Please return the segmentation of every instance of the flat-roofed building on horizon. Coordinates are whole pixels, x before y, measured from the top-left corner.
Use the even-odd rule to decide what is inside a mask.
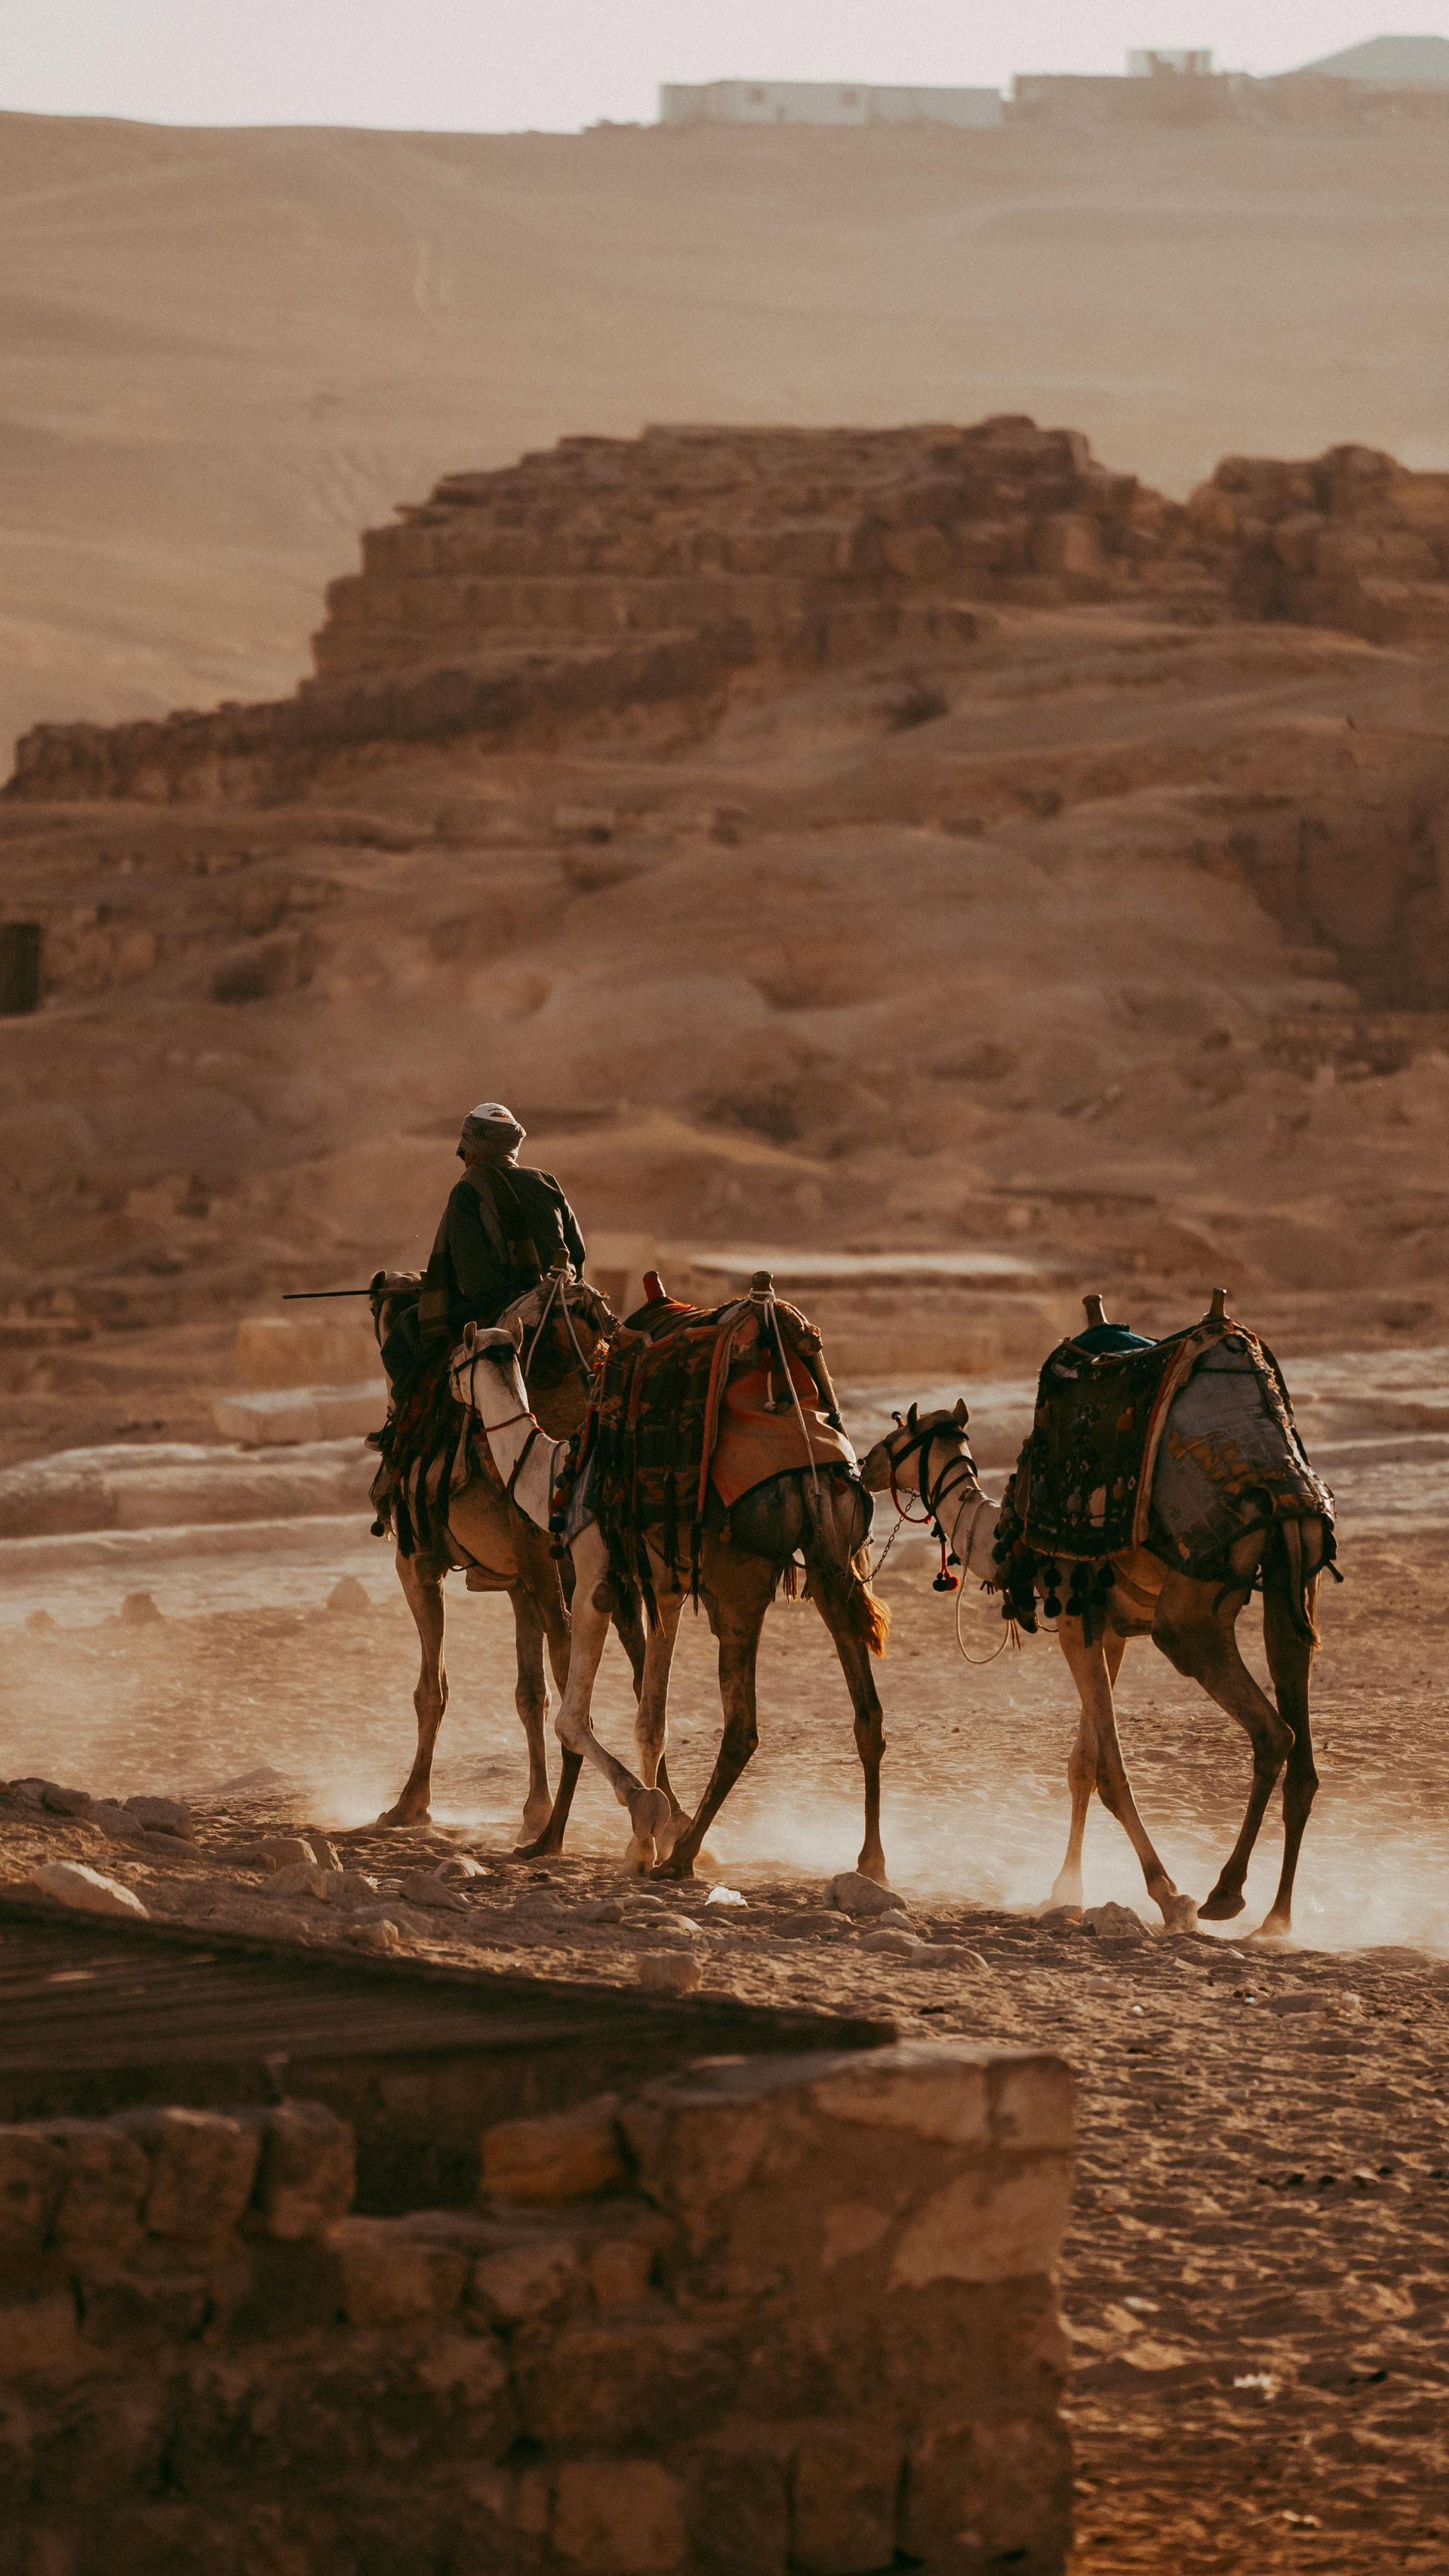
[[[993,89],[723,79],[703,84],[663,84],[659,92],[659,123],[669,125],[717,123],[834,126],[864,126],[882,124],[932,124],[960,128],[990,128],[1003,122],[1001,92]]]

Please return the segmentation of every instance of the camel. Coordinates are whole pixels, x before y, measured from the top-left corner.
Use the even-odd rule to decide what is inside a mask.
[[[870,1507],[854,1477],[838,1468],[802,1469],[773,1476],[739,1498],[728,1515],[711,1493],[701,1553],[698,1591],[718,1643],[724,1727],[711,1777],[696,1813],[688,1817],[668,1783],[665,1761],[668,1685],[678,1623],[689,1591],[676,1568],[649,1550],[655,1613],[647,1635],[636,1725],[638,1772],[619,1760],[598,1739],[591,1722],[592,1690],[618,1595],[604,1533],[587,1518],[572,1539],[574,1599],[568,1680],[556,1722],[565,1762],[554,1809],[525,1856],[558,1852],[562,1846],[582,1758],[600,1770],[631,1819],[625,1864],[630,1873],[675,1879],[691,1878],[708,1829],[757,1746],[755,1679],[759,1635],[785,1569],[802,1554],[810,1593],[832,1637],[851,1695],[864,1784],[865,1829],[858,1866],[865,1875],[886,1883],[880,1824],[880,1767],[885,1744],[882,1711],[871,1670],[871,1655],[883,1653],[889,1619],[867,1584]],[[555,1454],[527,1412],[514,1337],[502,1331],[470,1333],[454,1370],[454,1386],[483,1422],[498,1471],[541,1532],[547,1520]]]
[[[1138,1543],[1108,1557],[1078,1616],[1053,1603],[1058,1639],[1079,1693],[1081,1722],[1068,1764],[1071,1818],[1066,1852],[1048,1907],[1081,1907],[1083,1837],[1093,1789],[1123,1826],[1141,1863],[1147,1890],[1171,1931],[1234,1918],[1243,1911],[1246,1873],[1271,1793],[1283,1774],[1284,1839],[1279,1887],[1258,1937],[1286,1938],[1291,1930],[1292,1894],[1302,1839],[1318,1784],[1312,1753],[1309,1684],[1316,1643],[1315,1604],[1320,1573],[1333,1554],[1328,1512],[1253,1523],[1249,1503],[1213,1577],[1200,1579],[1182,1572],[1157,1545]],[[1117,1731],[1113,1689],[1128,1641],[1147,1636],[1245,1730],[1252,1746],[1253,1774],[1243,1826],[1212,1890],[1200,1907],[1179,1892],[1160,1858],[1136,1805]],[[996,1511],[982,1491],[968,1441],[966,1407],[910,1414],[868,1454],[862,1472],[867,1489],[919,1497],[953,1556],[990,1586],[1002,1588],[1006,1573],[994,1544]],[[1256,1583],[1262,1583],[1265,1646],[1276,1702],[1270,1702],[1241,1657],[1235,1627]],[[1188,1386],[1208,1386],[1207,1438],[1214,1406],[1223,1415],[1222,1439],[1232,1439],[1223,1386],[1199,1374]],[[1100,1298],[1085,1299],[1089,1326],[1106,1323]],[[1210,1312],[1215,1321],[1226,1314],[1225,1292],[1217,1291]],[[1162,1450],[1158,1451],[1153,1490],[1160,1504]],[[1044,1592],[1051,1599],[1058,1569],[1047,1568]]]
[[[457,1453],[446,1496],[440,1496],[441,1466],[435,1465],[423,1503],[417,1545],[396,1550],[396,1571],[421,1641],[421,1669],[414,1696],[418,1732],[415,1757],[403,1791],[378,1822],[402,1827],[429,1820],[432,1759],[449,1696],[444,1650],[444,1582],[450,1571],[463,1570],[468,1590],[508,1593],[514,1613],[517,1668],[515,1702],[528,1746],[528,1784],[521,1835],[529,1843],[546,1827],[554,1805],[548,1774],[545,1725],[549,1704],[545,1656],[559,1691],[564,1689],[570,1654],[565,1565],[554,1556],[547,1526],[530,1517],[493,1467],[490,1455],[465,1444]],[[559,1444],[583,1419],[593,1353],[616,1327],[604,1297],[561,1264],[507,1311],[509,1348],[519,1348],[540,1422]],[[373,1286],[374,1323],[380,1347],[419,1283],[409,1274],[380,1274]],[[638,1685],[643,1663],[642,1625],[624,1611],[618,1624]]]

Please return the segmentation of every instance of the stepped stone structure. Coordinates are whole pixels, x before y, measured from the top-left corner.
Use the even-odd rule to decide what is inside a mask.
[[[1061,2576],[1069,2547],[1070,2452],[1059,2410],[1065,2351],[1050,2278],[1070,2183],[1070,2076],[1055,2058],[946,2042],[835,2055],[706,2061],[644,2089],[486,2131],[480,2206],[377,2217],[353,2209],[353,2133],[319,2104],[238,2111],[157,2108],[0,2128],[0,2562],[6,2576],[253,2576],[257,2568],[553,2576],[861,2576],[909,2563],[928,2576],[978,2576],[989,2567]]]
[[[974,639],[983,605],[1137,604],[1160,618],[1282,617],[1347,626],[1381,641],[1449,632],[1449,476],[1412,473],[1375,451],[1344,446],[1310,465],[1230,458],[1185,508],[1099,464],[1082,435],[1006,415],[966,429],[930,425],[888,430],[657,428],[634,440],[571,437],[504,470],[447,476],[426,501],[364,537],[362,571],[331,584],[312,677],[287,701],[117,726],[41,725],[21,740],[9,793],[43,798],[278,799],[303,791],[319,772],[415,742],[546,743],[577,729],[647,720],[650,708],[716,704],[742,674],[806,672],[884,651],[947,655]]]

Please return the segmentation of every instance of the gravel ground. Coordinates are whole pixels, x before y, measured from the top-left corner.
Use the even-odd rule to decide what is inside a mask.
[[[623,1818],[592,1782],[581,1795],[574,1848],[547,1866],[509,1856],[523,1780],[504,1607],[460,1597],[453,1624],[454,1688],[430,1832],[379,1834],[368,1821],[398,1785],[411,1743],[412,1635],[400,1602],[243,1611],[10,1633],[5,1766],[119,1796],[144,1789],[193,1799],[199,1840],[124,1842],[0,1798],[0,1877],[18,1880],[42,1857],[83,1857],[136,1887],[156,1913],[277,1929],[312,1941],[392,1941],[419,1954],[634,1981],[647,1951],[744,1998],[890,2010],[904,2030],[1057,2045],[1082,2084],[1078,2185],[1061,2286],[1075,2348],[1080,2568],[1223,2576],[1293,2567],[1346,2576],[1449,2565],[1449,2158],[1441,2092],[1449,1998],[1448,1793],[1439,1674],[1449,1542],[1380,1528],[1348,1535],[1349,1586],[1328,1600],[1317,1696],[1325,1788],[1307,1840],[1298,1944],[1263,1951],[1237,1927],[1183,1940],[1035,1923],[1065,1832],[1064,1762],[1073,1702],[1064,1667],[1048,1642],[971,1673],[958,1660],[924,1552],[899,1547],[883,1578],[896,1626],[882,1678],[888,1717],[886,1845],[914,1938],[850,1924],[826,1902],[826,1878],[854,1859],[859,1799],[847,1707],[823,1632],[809,1607],[776,1611],[762,1662],[762,1750],[712,1838],[712,1867],[692,1887],[641,1888],[620,1878]],[[1141,1801],[1181,1882],[1201,1894],[1235,1826],[1247,1784],[1246,1747],[1147,1647],[1126,1663],[1122,1726]],[[262,1833],[326,1828],[354,1885],[355,1907],[267,1894],[267,1873],[242,1858]],[[702,1784],[717,1722],[707,1636],[686,1625],[672,1746],[686,1796]],[[1093,1816],[1087,1899],[1142,1905],[1140,1880],[1109,1819]],[[449,1911],[403,1899],[402,1882],[459,1849],[484,1863]],[[601,1699],[600,1730],[627,1746],[628,1688],[616,1660]],[[1274,1866],[1272,1818],[1251,1896],[1263,1911]],[[717,1883],[744,1895],[743,1907],[705,1901]]]

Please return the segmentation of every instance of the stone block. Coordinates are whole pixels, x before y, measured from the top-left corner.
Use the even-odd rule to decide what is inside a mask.
[[[1037,2416],[1004,2418],[988,2415],[928,2427],[914,2442],[906,2470],[901,2535],[904,2553],[938,2576],[981,2576],[984,2570],[1006,2564],[1028,2576],[1063,2576],[1071,2543],[1072,2462],[1069,2439],[1059,2419],[1045,2412]]]
[[[657,2259],[658,2247],[643,2233],[602,2239],[590,2248],[587,2261],[588,2282],[594,2299],[600,2307],[627,2306],[640,2301],[648,2292]]]
[[[575,2238],[552,2234],[499,2247],[477,2259],[473,2268],[469,2297],[492,2322],[512,2326],[580,2304],[586,2294],[587,2274],[582,2249]]]
[[[701,2576],[787,2576],[790,2560],[790,2523],[787,2450],[758,2437],[725,2435],[706,2441],[681,2456],[686,2478],[690,2570]]]
[[[55,2143],[39,2128],[0,2126],[0,2258],[41,2251],[63,2184],[63,2164]]]
[[[560,2448],[579,2442],[603,2450],[644,2442],[657,2446],[686,2439],[701,2431],[729,2405],[740,2370],[740,2346],[727,2330],[683,2320],[658,2301],[653,2315],[634,2310],[619,2320],[588,2314],[568,2318],[559,2325],[533,2324],[518,2329],[513,2341],[513,2364],[523,2429],[531,2439]]]
[[[482,2142],[482,2187],[485,2192],[517,2201],[558,2204],[620,2189],[626,2180],[617,2116],[618,2097],[606,2094],[566,2112],[498,2124],[484,2132]]]
[[[660,2463],[643,2459],[582,2458],[564,2462],[557,2475],[551,2536],[554,2554],[579,2576],[652,2576],[682,2566],[686,2557],[683,2481]]]
[[[148,2235],[194,2249],[212,2249],[238,2225],[251,2197],[259,2160],[260,2142],[255,2130],[220,2113],[179,2107],[134,2110],[120,2115],[115,2125],[145,2150],[152,2170],[142,2218]]]
[[[143,2210],[151,2180],[151,2166],[141,2143],[109,2123],[74,2121],[49,2124],[47,2134],[60,2153],[61,2187],[51,2232],[56,2252],[86,2269],[98,2262],[108,2266],[127,2260],[141,2239]]]
[[[0,2307],[0,2374],[5,2378],[34,2379],[66,2385],[97,2367],[99,2355],[82,2337],[78,2327],[75,2300],[68,2285],[42,2289],[32,2297],[8,2298]]]
[[[890,2289],[918,2289],[942,2280],[992,2282],[1044,2273],[1055,2259],[1067,2217],[1071,2180],[1071,2161],[1065,2155],[1001,2160],[969,2168],[914,2206],[894,2247],[888,2279]]]
[[[991,2135],[995,2146],[1015,2150],[1069,2152],[1074,2141],[1074,2080],[1065,2061],[1043,2052],[998,2050],[991,2053],[989,2083]]]
[[[408,2231],[401,2221],[350,2215],[332,2226],[325,2241],[338,2269],[340,2310],[350,2323],[365,2328],[442,2318],[458,2306],[468,2275],[468,2257],[455,2247],[429,2242]]]
[[[355,2185],[355,2143],[352,2128],[319,2103],[286,2101],[259,2115],[261,2144],[254,2203],[268,2234],[286,2242],[320,2237],[350,2209]]]
[[[903,2445],[890,2428],[865,2417],[846,2425],[823,2427],[809,2434],[796,2448],[790,2476],[791,2566],[807,2576],[875,2576],[897,2564],[897,2518],[904,2463]]]

